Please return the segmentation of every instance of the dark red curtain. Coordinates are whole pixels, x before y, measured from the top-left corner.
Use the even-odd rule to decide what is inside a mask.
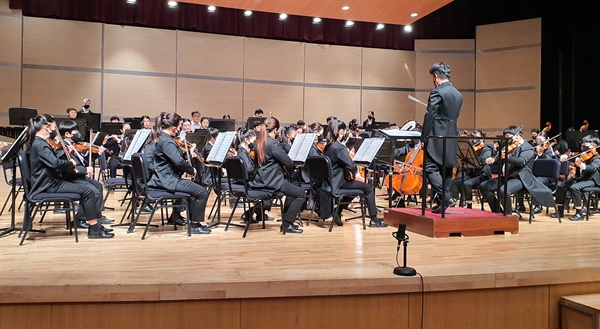
[[[180,2],[176,8],[168,8],[166,0],[138,0],[135,5],[128,4],[123,0],[10,0],[10,9],[22,9],[23,15],[28,16],[109,23],[110,24],[128,25],[202,32],[273,39],[353,46],[413,50],[413,36],[403,32],[403,26],[395,25],[386,25],[385,29],[377,31],[374,23],[355,22],[354,26],[346,29],[344,20],[325,19],[319,24],[312,24],[312,17],[306,17],[289,15],[286,20],[280,21],[277,14],[258,12],[249,17],[244,16],[242,10],[223,8],[219,8],[213,13],[208,12],[206,6]]]

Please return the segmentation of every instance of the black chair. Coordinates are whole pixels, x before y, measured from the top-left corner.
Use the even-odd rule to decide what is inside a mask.
[[[591,206],[592,195],[594,195],[596,199],[600,196],[600,187],[595,186],[593,187],[588,187],[581,190],[581,191],[586,197],[586,221],[588,221],[591,212],[590,208],[591,210],[590,204]]]
[[[149,173],[145,159],[143,154],[137,153],[132,155],[132,163],[133,185],[135,191],[133,204],[140,203],[140,208],[146,205],[152,205],[153,209],[149,216],[148,221],[145,225],[145,229],[141,239],[144,240],[153,217],[157,209],[162,209],[175,208],[180,208],[187,209],[187,199],[191,195],[181,192],[176,192],[172,193],[165,190],[159,190],[149,189],[147,185]],[[128,233],[132,233],[136,225],[141,214],[141,211],[138,211],[136,216],[129,226]],[[187,224],[187,235],[191,237],[190,217],[188,213]],[[177,225],[174,221],[174,229],[177,230]]]
[[[532,171],[534,176],[538,178],[542,178],[544,177],[549,179],[550,183],[551,184],[545,185],[552,190],[552,193],[555,193],[558,183],[560,172],[561,166],[561,162],[556,159],[539,159],[534,161]],[[515,194],[515,196],[523,196],[527,198],[529,209],[529,223],[531,224],[532,220],[535,216],[533,211],[532,200],[531,195],[527,192],[528,191],[524,189]],[[558,218],[560,224],[562,222],[560,218]],[[521,218],[521,216],[517,209],[518,214]]]
[[[32,197],[30,192],[31,186],[30,177],[31,177],[29,157],[24,151],[19,151],[18,158],[21,177],[26,177],[23,181],[23,191],[25,200],[25,206],[23,223],[23,227],[20,234],[21,238],[19,245],[22,245],[29,231],[32,229],[33,221],[37,212],[41,207],[56,203],[62,206],[65,211],[67,229],[69,229],[69,234],[73,235],[73,227],[75,234],[75,241],[78,242],[78,238],[77,225],[72,225],[72,218],[75,218],[75,202],[80,200],[80,195],[75,193],[51,193],[41,192]],[[71,218],[71,211],[73,216]]]
[[[15,179],[14,186],[13,185],[12,173],[14,161],[7,161],[2,164],[3,171],[6,184],[10,186],[11,189],[0,212],[0,216],[2,215],[9,201],[12,200],[13,193],[15,193],[15,199],[19,194],[19,193],[23,192],[23,185],[22,178],[19,177]],[[25,199],[22,199],[18,209],[20,209]],[[8,210],[11,211],[14,206],[12,203]]]
[[[279,205],[283,215],[283,202],[280,201],[284,197],[283,193],[279,192],[274,195],[261,190],[256,190],[249,188],[248,183],[249,177],[244,162],[238,156],[228,156],[226,159],[227,176],[229,193],[235,198],[235,203],[225,228],[225,231],[227,231],[240,200],[244,203],[244,211],[246,211],[246,204],[253,204],[250,214],[254,213],[257,207],[260,206],[261,213],[264,213],[264,200],[279,200]],[[244,232],[242,237],[245,238],[252,222],[250,217],[246,221]],[[265,222],[265,218],[263,215],[262,222],[263,229],[266,228]],[[285,235],[285,228],[283,232]]]
[[[106,159],[106,156],[103,152],[99,154],[98,160],[100,172],[100,178],[103,184],[106,189],[106,194],[103,201],[105,204],[111,192],[126,192],[125,197],[121,200],[121,206],[126,201],[130,200],[129,196],[132,192],[129,187],[129,183],[126,177],[110,177],[109,172],[109,168],[108,163]],[[111,208],[105,207],[109,210]]]
[[[324,188],[324,184],[328,187],[332,187],[332,177],[333,179],[332,166],[330,160],[327,156],[320,155],[318,156],[309,156],[307,161],[309,168],[311,179],[311,183],[318,200],[319,190]],[[366,203],[365,196],[362,190],[352,189],[341,189],[329,191],[333,198],[333,215],[334,217],[330,224],[329,232],[333,230],[333,225],[336,220],[341,221],[341,218],[337,218],[338,214],[338,208],[344,205],[350,204],[352,202],[343,202],[343,198],[354,198],[358,197],[361,211],[361,216],[364,230],[366,230],[365,215],[365,211]]]

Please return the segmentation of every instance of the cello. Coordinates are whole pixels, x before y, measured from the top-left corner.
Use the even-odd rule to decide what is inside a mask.
[[[423,170],[423,157],[424,153],[419,142],[417,146],[406,155],[407,162],[396,162],[394,166],[394,172],[392,176],[392,188],[400,194],[407,195],[413,195],[418,194],[421,189],[423,182],[422,172]],[[388,187],[389,178],[387,178],[384,183]]]

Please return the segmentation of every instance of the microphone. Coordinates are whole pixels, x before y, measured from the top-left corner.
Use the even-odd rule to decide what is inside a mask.
[[[409,241],[409,237],[406,233],[406,223],[399,223],[398,230],[391,235],[398,241],[397,251],[398,253],[403,243],[404,245],[403,262],[403,266],[399,266],[393,269],[394,274],[402,276],[412,276],[416,275],[416,270],[413,268],[407,267],[407,246]]]
[[[398,241],[398,246],[397,248],[398,252],[401,246],[401,242],[402,242],[408,239],[408,237],[405,232],[406,232],[406,224],[404,223],[400,223],[396,232],[392,232],[392,236]]]

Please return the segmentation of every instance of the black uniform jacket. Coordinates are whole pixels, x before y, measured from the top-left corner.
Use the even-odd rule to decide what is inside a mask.
[[[329,158],[331,162],[332,168],[332,175],[333,173],[332,182],[333,186],[331,187],[334,194],[338,190],[343,183],[350,172],[356,175],[357,171],[357,166],[350,157],[349,153],[346,147],[337,140],[326,148],[323,154]]]
[[[459,136],[457,125],[457,120],[459,116],[463,101],[462,96],[458,90],[453,87],[451,83],[447,82],[439,85],[430,92],[427,109],[424,119],[421,140],[423,143],[427,136]],[[442,165],[444,147],[443,146],[443,140],[439,139],[430,139],[427,146],[427,152],[437,164]],[[446,167],[456,167],[456,154],[457,144],[456,140],[446,140]]]
[[[586,163],[586,167],[582,172],[580,169],[580,174],[578,180],[592,180],[595,182],[596,186],[600,186],[600,155],[596,155],[584,163]]]
[[[164,189],[172,193],[176,191],[176,187],[182,173],[194,174],[194,169],[184,158],[181,149],[176,144],[173,138],[169,135],[161,131],[155,148],[154,155],[154,172],[148,184],[150,188]]]
[[[254,178],[249,183],[250,187],[254,189],[260,189],[266,192],[274,193],[279,191],[285,179],[284,171],[284,167],[286,168],[288,173],[291,173],[294,167],[293,162],[278,141],[269,136],[267,139],[266,151],[263,164],[257,168]]]
[[[256,166],[247,149],[241,146],[239,146],[237,150],[237,156],[241,159],[245,166],[247,174],[250,180],[252,180],[256,170]]]
[[[61,175],[64,170],[64,172],[73,171],[73,165],[70,161],[61,159],[58,157],[47,141],[37,135],[32,144],[30,151],[31,183],[31,195],[33,196],[46,190],[50,187],[58,184],[62,179]]]

